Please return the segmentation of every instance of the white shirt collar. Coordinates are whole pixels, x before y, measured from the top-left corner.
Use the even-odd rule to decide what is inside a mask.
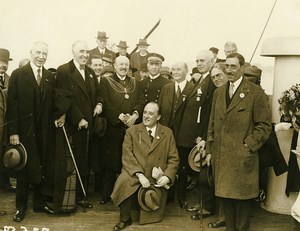
[[[100,52],[101,53],[105,53],[105,49],[106,48],[102,49],[98,47],[98,48]]]
[[[73,58],[73,62],[78,71],[80,72],[84,80],[85,80],[85,71],[82,69],[80,69],[80,64],[74,59]]]
[[[126,76],[122,77],[117,74],[116,74],[119,79],[123,81],[125,80]]]
[[[42,68],[44,67],[39,67],[35,66],[30,60],[30,65],[32,69],[36,79],[37,79],[37,70],[40,69],[41,70],[40,75],[42,78]]]
[[[239,79],[234,82],[233,83],[234,84],[233,91],[233,95],[241,83],[243,79],[242,75]],[[232,83],[231,81],[230,84],[232,84]]]
[[[154,76],[153,76],[149,74],[149,78],[153,80],[159,77],[160,74],[158,74]]]
[[[186,79],[184,80],[183,81],[179,83],[175,82],[175,93],[177,90],[178,86],[179,86],[182,93],[186,85],[187,81]]]
[[[157,126],[156,124],[153,128],[146,127],[147,133],[150,129],[151,131],[151,133],[154,138],[155,136],[156,132],[155,134]]]

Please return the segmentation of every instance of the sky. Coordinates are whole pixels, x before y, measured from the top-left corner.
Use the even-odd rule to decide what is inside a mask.
[[[20,60],[29,56],[29,51],[34,41],[42,40],[47,42],[49,46],[48,59],[44,67],[56,67],[72,59],[71,45],[75,40],[83,40],[88,43],[90,49],[96,47],[96,36],[98,31],[106,31],[109,44],[118,44],[120,40],[125,40],[129,46],[129,52],[134,49],[139,39],[144,37],[160,18],[160,24],[148,39],[149,51],[161,53],[166,59],[164,65],[170,66],[177,61],[187,62],[190,66],[194,66],[197,53],[201,50],[208,49],[213,46],[219,48],[219,57],[224,58],[224,45],[227,40],[236,42],[240,53],[249,61],[254,51],[255,47],[262,32],[275,0],[150,0],[28,0],[24,1],[14,0],[0,0],[1,9],[0,24],[1,32],[0,47],[10,50],[12,59],[8,72],[12,72],[17,67]],[[260,56],[262,43],[268,38],[286,36],[300,36],[299,26],[300,22],[300,0],[278,0],[268,25],[251,63],[260,66],[273,66],[274,58]]]

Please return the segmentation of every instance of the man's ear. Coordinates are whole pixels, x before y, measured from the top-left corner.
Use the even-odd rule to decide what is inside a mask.
[[[162,115],[158,115],[157,120],[158,122],[160,120],[161,116]]]

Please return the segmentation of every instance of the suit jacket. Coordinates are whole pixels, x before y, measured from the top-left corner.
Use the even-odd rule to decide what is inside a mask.
[[[163,86],[159,99],[158,103],[160,107],[161,114],[160,123],[163,125],[167,126],[172,129],[175,137],[175,140],[179,130],[179,126],[182,119],[184,107],[187,101],[187,97],[193,89],[194,85],[192,83],[188,82],[186,84],[179,98],[177,99],[176,100],[175,83],[174,81]]]
[[[16,172],[16,177],[31,183],[41,183],[41,174],[45,175],[48,167],[51,165],[53,156],[53,147],[52,143],[53,139],[54,129],[53,117],[52,113],[53,107],[53,92],[55,84],[55,79],[52,73],[44,68],[42,68],[42,78],[40,88],[38,85],[31,67],[29,63],[23,67],[17,69],[12,73],[8,89],[7,108],[8,135],[18,134],[20,138],[20,142],[23,144],[27,151],[28,158],[27,163],[24,168]],[[41,165],[43,169],[43,173],[41,167]]]
[[[85,81],[77,69],[75,65],[73,60],[67,63],[62,65],[57,68],[56,83],[58,89],[64,90],[72,96],[65,99],[68,101],[71,99],[71,103],[65,104],[69,107],[64,107],[64,111],[59,114],[63,114],[66,113],[66,126],[69,130],[72,136],[75,147],[75,156],[78,166],[80,173],[84,176],[89,174],[88,163],[88,157],[87,148],[88,142],[87,131],[84,129],[78,130],[78,124],[81,119],[85,119],[88,123],[89,134],[92,134],[93,122],[93,112],[95,107],[97,103],[101,102],[100,90],[98,86],[96,77],[93,70],[86,66],[85,71]]]
[[[207,131],[212,102],[213,94],[216,88],[211,79],[210,74],[208,74],[202,82],[196,83],[193,89],[187,98],[182,119],[179,125],[178,132],[176,136],[176,141],[178,146],[186,147],[191,148],[196,145],[195,141],[197,137],[201,137],[202,139],[206,140],[207,135]]]
[[[207,141],[206,152],[212,154],[212,165],[215,184],[215,192],[216,196],[228,198],[245,200],[254,198],[258,196],[259,186],[259,168],[258,151],[268,138],[271,132],[271,115],[268,105],[267,98],[261,87],[248,81],[244,78],[232,98],[228,108],[226,106],[226,96],[228,93],[228,84],[217,89],[213,99],[213,106],[210,117]]]
[[[100,56],[102,59],[103,54],[101,54],[97,46],[96,48],[95,48],[91,50],[90,49],[90,53],[89,57],[90,59],[94,56]],[[107,54],[111,56],[113,63],[116,57],[115,53],[112,51],[106,48],[105,49],[104,55],[105,54]]]
[[[123,145],[122,165],[123,163],[122,171],[115,184],[111,197],[115,206],[117,206],[127,198],[136,192],[141,185],[138,179],[135,175],[138,172],[142,173],[147,177],[151,184],[155,184],[156,182],[154,178],[152,178],[152,171],[153,167],[160,167],[164,171],[164,175],[168,177],[173,182],[174,182],[179,163],[179,159],[173,134],[171,130],[165,126],[158,124],[154,140],[151,142],[146,128],[142,122],[140,124],[129,127],[126,132]],[[161,216],[156,222],[162,219],[162,214],[160,210]]]

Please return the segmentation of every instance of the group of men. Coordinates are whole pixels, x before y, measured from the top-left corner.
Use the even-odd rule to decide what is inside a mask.
[[[16,172],[16,212],[13,218],[16,222],[22,221],[26,214],[30,184],[34,187],[33,208],[35,212],[57,213],[61,211],[65,189],[67,174],[60,175],[59,185],[55,172],[65,172],[61,160],[67,163],[67,157],[61,158],[61,155],[67,155],[66,145],[59,146],[60,142],[57,138],[66,130],[72,146],[79,173],[76,189],[76,204],[85,208],[93,208],[85,199],[83,187],[87,185],[91,169],[95,172],[95,183],[102,192],[100,204],[106,204],[112,199],[115,205],[120,207],[120,221],[112,230],[122,230],[132,223],[130,212],[134,198],[140,194],[140,188],[149,189],[154,193],[153,184],[161,190],[159,209],[153,208],[140,218],[141,223],[161,221],[169,187],[173,187],[177,175],[176,191],[179,207],[187,208],[187,179],[191,171],[188,161],[188,155],[196,144],[209,166],[211,159],[214,179],[215,193],[223,202],[227,230],[248,230],[250,217],[250,200],[258,196],[258,158],[257,151],[267,139],[271,130],[270,115],[265,94],[260,87],[247,81],[243,77],[245,62],[243,56],[238,53],[234,43],[225,43],[226,60],[217,60],[213,53],[217,53],[217,49],[199,51],[196,58],[196,75],[188,80],[189,71],[186,62],[176,62],[171,69],[172,81],[164,77],[160,73],[164,57],[160,54],[147,52],[148,41],[142,39],[138,42],[139,51],[128,58],[126,42],[120,41],[120,51],[117,55],[106,48],[107,37],[105,32],[98,32],[96,49],[89,50],[87,43],[83,41],[75,41],[72,47],[73,59],[57,68],[56,77],[49,71],[44,68],[48,53],[48,45],[44,42],[35,42],[30,51],[31,58],[30,62],[12,72],[8,89],[6,118],[8,137],[8,142],[12,145],[23,144],[28,154],[26,166]],[[230,82],[217,89],[212,80],[210,72],[215,63],[221,61],[225,61],[225,72]],[[95,124],[99,117],[105,118],[105,134],[97,137],[95,133]],[[54,198],[52,202],[57,202],[53,209],[47,205],[44,195],[52,197],[58,186],[62,193]],[[206,216],[214,214],[214,202],[205,204]],[[140,81],[142,66],[147,66],[148,77]],[[154,168],[160,168],[162,174],[156,178],[153,174]],[[196,214],[193,219],[203,218]],[[130,72],[134,68],[138,70],[134,73]],[[159,214],[153,218],[154,212]]]

